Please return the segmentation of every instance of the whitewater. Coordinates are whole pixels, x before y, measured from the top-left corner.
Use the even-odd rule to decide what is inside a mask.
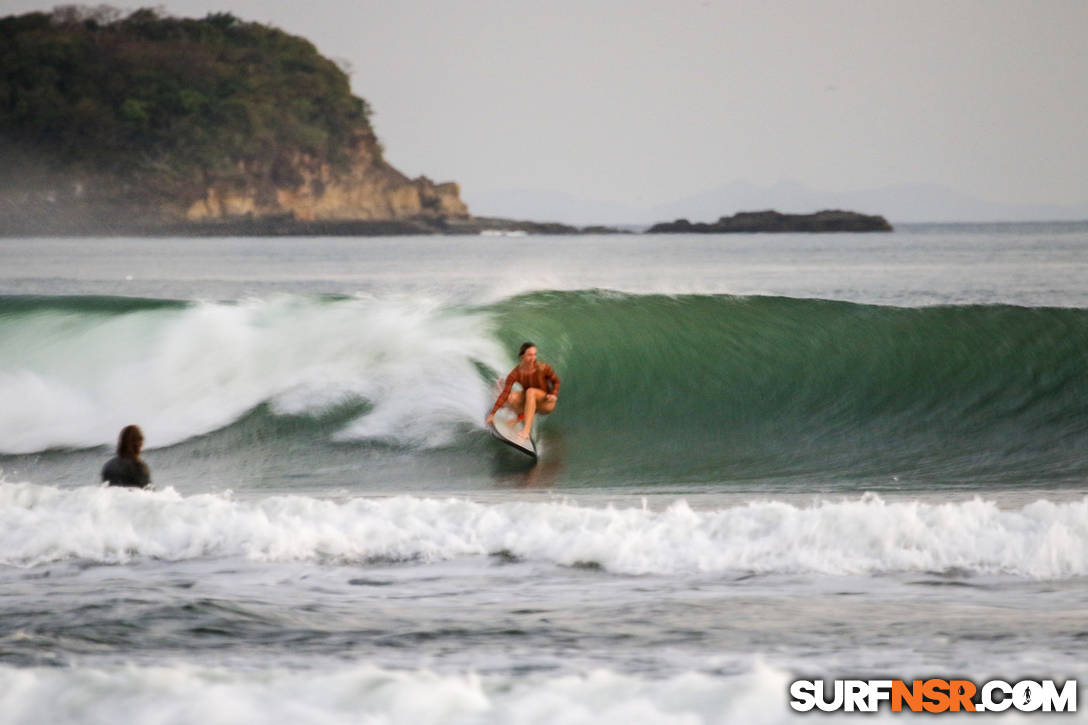
[[[801,678],[1088,679],[1084,650],[1088,579],[1088,225],[915,226],[882,235],[815,235],[238,239],[1,239],[0,257],[0,723],[144,721],[442,723],[747,723],[792,721],[788,683]],[[532,340],[563,380],[559,408],[540,425],[541,460],[535,467],[487,437],[483,418],[522,340]],[[122,425],[142,426],[154,491],[101,488],[96,479]]]

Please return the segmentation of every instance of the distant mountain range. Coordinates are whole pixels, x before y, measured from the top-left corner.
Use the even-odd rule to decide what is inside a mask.
[[[1088,220],[1088,202],[1077,205],[1006,204],[986,201],[934,184],[897,184],[879,188],[844,192],[820,191],[796,182],[782,182],[769,186],[760,186],[737,180],[713,190],[665,204],[647,205],[596,201],[561,192],[533,190],[512,190],[464,194],[471,212],[478,215],[554,221],[572,224],[646,225],[683,218],[693,221],[710,221],[741,211],[775,210],[786,213],[801,214],[826,209],[842,209],[868,214],[880,214],[893,223]]]

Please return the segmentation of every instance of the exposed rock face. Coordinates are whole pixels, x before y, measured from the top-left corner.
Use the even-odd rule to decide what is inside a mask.
[[[299,221],[352,220],[398,220],[418,217],[455,219],[468,217],[468,207],[460,200],[458,185],[453,182],[437,184],[425,177],[410,179],[381,159],[375,138],[368,132],[360,132],[354,137],[348,170],[337,172],[327,163],[306,156],[296,156],[288,160],[281,159],[270,168],[239,168],[237,175],[209,180],[201,196],[192,202],[185,211],[185,218],[190,221],[224,220],[247,215],[254,218],[290,216]]]
[[[883,232],[892,231],[892,226],[881,216],[865,215],[853,212],[837,210],[826,210],[811,214],[784,214],[774,211],[742,212],[730,217],[722,217],[715,223],[692,223],[683,218],[670,223],[658,223],[649,229],[647,233],[745,233],[768,232]]]
[[[299,154],[267,164],[240,162],[230,175],[220,173],[195,183],[161,185],[153,178],[143,185],[105,175],[86,176],[61,168],[50,172],[28,161],[18,165],[27,171],[22,185],[0,189],[0,234],[153,232],[158,228],[180,230],[179,224],[216,225],[248,220],[295,220],[299,222],[419,222],[425,227],[471,218],[456,183],[436,183],[425,177],[410,179],[383,160],[376,139],[368,129],[355,135],[348,165],[335,169],[326,161]]]

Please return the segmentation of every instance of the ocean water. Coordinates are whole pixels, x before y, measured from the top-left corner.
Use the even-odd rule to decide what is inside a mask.
[[[793,679],[1088,679],[1088,224],[907,227],[882,235],[826,235],[185,239],[0,239],[0,723],[239,723],[774,723],[794,720],[787,689]],[[558,409],[540,423],[537,465],[489,438],[482,421],[521,341],[528,338],[563,379]],[[96,479],[122,425],[143,427],[155,491],[100,488]]]

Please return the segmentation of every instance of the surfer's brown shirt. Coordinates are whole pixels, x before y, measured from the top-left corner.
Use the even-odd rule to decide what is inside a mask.
[[[535,388],[543,390],[547,393],[558,395],[560,379],[549,364],[538,362],[534,370],[530,372],[522,372],[519,366],[514,368],[506,377],[505,385],[489,415],[492,415],[500,409],[506,402],[515,382],[520,383],[524,389]]]

